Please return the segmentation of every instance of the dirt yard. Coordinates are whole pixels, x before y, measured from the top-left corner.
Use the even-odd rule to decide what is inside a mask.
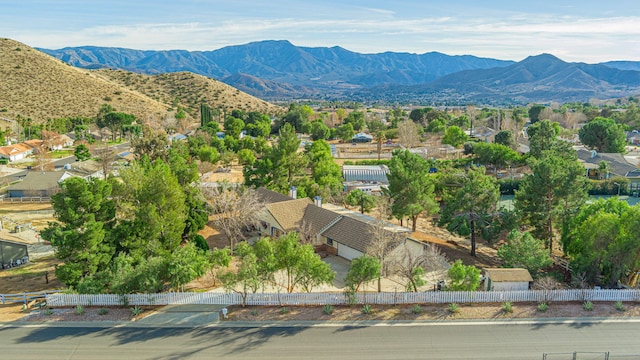
[[[331,314],[326,314],[323,307],[318,306],[302,307],[230,307],[227,321],[303,321],[308,320],[331,321],[386,320],[456,320],[489,319],[534,318],[598,317],[607,317],[624,318],[640,316],[640,304],[636,303],[625,304],[625,311],[618,311],[612,302],[594,303],[593,311],[584,310],[581,303],[552,303],[546,312],[539,311],[535,303],[521,303],[513,304],[511,313],[503,311],[502,304],[479,304],[459,305],[458,312],[454,313],[449,311],[447,304],[427,305],[401,305],[397,306],[385,305],[371,305],[371,314],[364,314],[362,305],[350,307],[346,306],[334,306]]]
[[[30,261],[29,265],[4,270],[0,270],[0,294],[12,294],[26,292],[32,292],[65,288],[64,285],[55,277],[55,265],[61,262],[52,256],[48,257],[42,258]],[[48,274],[48,283],[47,283],[45,274]]]
[[[457,313],[450,312],[447,304],[425,305],[371,305],[371,312],[365,315],[362,305],[352,306],[332,306],[330,313],[325,312],[324,307],[318,306],[296,307],[258,306],[246,307],[230,306],[226,322],[243,321],[351,321],[432,321],[477,320],[534,319],[567,318],[614,318],[619,319],[640,317],[640,303],[624,303],[624,311],[617,310],[612,302],[595,302],[592,310],[585,310],[581,303],[552,303],[546,311],[539,311],[535,303],[519,303],[513,304],[512,312],[505,312],[500,303],[459,305]],[[140,314],[134,315],[130,308],[116,307],[108,307],[101,311],[99,307],[86,307],[80,315],[75,307],[58,308],[47,311],[35,311],[29,314],[21,311],[21,305],[0,306],[0,322],[8,322],[21,319],[29,322],[94,321],[99,322],[112,321],[125,322],[138,320],[153,313],[157,307],[142,307]]]

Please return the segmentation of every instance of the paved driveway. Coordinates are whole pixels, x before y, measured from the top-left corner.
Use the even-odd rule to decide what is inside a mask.
[[[341,257],[335,256],[329,256],[322,259],[322,260],[330,265],[332,269],[336,273],[334,281],[334,286],[338,289],[343,289],[345,285],[345,281],[346,275],[349,269],[351,262]]]

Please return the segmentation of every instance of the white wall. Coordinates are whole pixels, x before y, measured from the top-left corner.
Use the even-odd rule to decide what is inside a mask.
[[[337,251],[338,256],[340,256],[348,260],[352,260],[355,258],[362,256],[364,254],[359,251],[347,246],[340,243],[337,243]],[[336,244],[336,243],[334,239],[334,244]]]
[[[528,290],[529,288],[529,283],[527,282],[493,282],[492,280],[491,285],[492,288],[487,290],[496,291],[507,291],[524,290]],[[488,279],[484,281],[488,282]]]

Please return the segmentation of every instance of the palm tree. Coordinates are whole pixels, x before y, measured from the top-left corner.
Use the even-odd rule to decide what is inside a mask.
[[[383,130],[378,130],[380,131],[375,132],[374,136],[377,143],[377,148],[378,160],[381,160],[381,156],[382,146],[385,139],[386,141],[386,137],[385,134]]]
[[[603,160],[599,162],[598,167],[598,175],[600,179],[607,179],[609,178],[610,164]]]

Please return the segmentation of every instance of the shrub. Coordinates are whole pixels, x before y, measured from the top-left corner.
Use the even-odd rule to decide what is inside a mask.
[[[253,309],[252,311],[251,309],[251,315],[254,316],[258,316],[258,311],[257,309]]]
[[[544,302],[540,302],[537,307],[538,311],[544,312],[548,310],[549,306],[548,303]]]
[[[369,304],[365,304],[362,309],[362,313],[367,314],[371,314],[372,310],[370,305]]]
[[[616,311],[617,310],[621,312],[624,312],[625,310],[625,308],[622,302],[621,301],[617,301],[615,304]]]
[[[332,305],[328,304],[325,304],[323,308],[323,313],[327,315],[331,315],[333,313],[334,309]]]
[[[51,309],[47,309],[43,312],[45,313],[43,314],[48,316],[52,315],[53,311]]]
[[[420,305],[417,304],[413,306],[412,311],[414,314],[418,314],[422,313],[422,307],[421,309]]]
[[[143,311],[139,306],[135,306],[132,308],[130,308],[131,314],[134,316],[140,315]]]
[[[99,315],[105,315],[109,312],[108,309],[102,307],[102,308],[99,309],[98,312]]]
[[[502,310],[506,313],[512,313],[513,311],[513,307],[511,302],[507,301],[502,304]]]
[[[583,304],[583,309],[586,311],[592,311],[594,306],[592,302],[590,301],[585,301]]]
[[[75,313],[78,315],[81,315],[85,313],[85,308],[81,305],[77,305],[75,309]]]
[[[283,314],[285,314],[289,312],[288,308],[287,307],[283,307],[280,309],[280,313]]]
[[[449,303],[447,307],[448,311],[452,314],[455,314],[459,312],[459,305],[456,303]]]

